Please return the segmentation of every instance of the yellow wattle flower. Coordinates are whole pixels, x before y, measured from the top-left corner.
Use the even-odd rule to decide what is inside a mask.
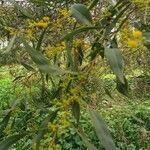
[[[48,26],[48,22],[38,21],[40,22],[35,23],[35,26],[39,28],[46,28]]]
[[[56,132],[58,128],[58,126],[54,124],[53,125],[50,121],[48,124],[48,128],[53,132]]]
[[[140,31],[134,31],[133,33],[133,37],[137,39],[141,38],[142,36],[142,32]]]
[[[49,17],[47,16],[45,16],[41,19],[45,22],[48,22],[49,21]]]
[[[128,42],[128,46],[131,48],[136,48],[138,44],[139,43],[135,40],[129,40]]]

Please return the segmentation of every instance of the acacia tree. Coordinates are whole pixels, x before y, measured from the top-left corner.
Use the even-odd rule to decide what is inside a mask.
[[[3,107],[5,112],[0,127],[2,141],[0,145],[0,149],[6,149],[22,138],[27,139],[32,139],[32,145],[34,149],[39,149],[43,147],[39,144],[47,133],[50,133],[48,139],[52,138],[51,142],[46,142],[47,147],[56,149],[57,141],[59,133],[62,129],[68,127],[71,123],[76,128],[89,150],[96,149],[88,140],[82,128],[82,124],[80,123],[81,111],[89,111],[94,128],[99,139],[103,147],[107,149],[115,149],[115,146],[108,130],[104,122],[98,114],[90,106],[88,101],[94,101],[94,96],[97,100],[105,91],[111,97],[109,89],[106,89],[99,78],[104,71],[109,72],[108,65],[103,63],[107,61],[116,78],[116,89],[125,96],[129,96],[127,79],[125,77],[125,64],[121,53],[125,54],[125,58],[129,56],[134,52],[143,55],[142,57],[149,52],[146,48],[150,46],[147,39],[146,44],[141,34],[149,34],[148,14],[148,8],[141,1],[120,0],[111,2],[95,0],[91,1],[67,1],[29,0],[19,4],[14,2],[9,5],[3,5],[0,9],[2,15],[0,20],[1,36],[1,41],[9,41],[7,47],[2,48],[1,61],[1,65],[11,64],[11,65],[23,66],[18,69],[22,69],[21,73],[14,75],[15,79],[13,80],[15,84],[21,83],[22,87],[25,92],[21,92],[15,103],[9,107],[7,113],[5,110],[8,106]],[[143,13],[138,12],[139,9],[144,12],[144,21],[142,18]],[[38,87],[36,94],[32,87]],[[19,117],[22,123],[20,126],[17,120]],[[149,63],[147,58],[143,64]],[[70,121],[70,118],[75,118],[74,122]],[[8,57],[13,58],[8,63]],[[11,130],[6,131],[10,126],[12,126]],[[20,114],[26,117],[20,118]],[[90,87],[92,83],[92,88]]]

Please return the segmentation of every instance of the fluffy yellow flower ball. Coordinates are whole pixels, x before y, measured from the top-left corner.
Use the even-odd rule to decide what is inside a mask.
[[[136,48],[138,44],[139,43],[135,40],[129,40],[128,42],[128,46],[131,48]]]
[[[142,32],[140,31],[134,31],[133,33],[133,37],[137,39],[141,38],[142,36]]]
[[[46,17],[42,17],[44,18],[42,19],[44,22],[48,22],[49,21],[49,17],[48,16],[44,16]]]
[[[39,28],[46,28],[48,26],[48,22],[47,22],[40,21],[36,23],[35,26]]]

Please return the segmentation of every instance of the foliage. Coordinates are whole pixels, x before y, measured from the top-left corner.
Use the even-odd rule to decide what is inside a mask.
[[[75,1],[61,1],[57,2],[45,0],[28,0],[27,2],[19,3],[13,2],[9,5],[1,5],[0,10],[2,15],[0,19],[1,41],[8,42],[7,46],[4,45],[0,52],[0,65],[18,66],[10,69],[10,73],[14,78],[13,82],[17,91],[14,95],[15,100],[10,100],[9,104],[4,106],[1,115],[1,132],[0,137],[2,141],[0,144],[0,148],[5,147],[11,147],[14,141],[14,147],[18,147],[23,141],[24,149],[32,148],[36,150],[41,149],[60,149],[59,144],[63,145],[60,140],[63,135],[62,131],[71,126],[70,130],[73,128],[79,135],[68,137],[81,141],[81,137],[88,149],[93,149],[103,147],[108,150],[116,147],[115,146],[108,129],[102,118],[92,108],[91,102],[97,101],[99,104],[105,96],[105,92],[110,98],[114,98],[102,79],[102,75],[105,75],[112,70],[115,76],[116,90],[127,97],[131,96],[129,91],[128,82],[125,76],[126,73],[134,69],[138,66],[143,72],[145,77],[149,77],[149,70],[144,68],[149,67],[149,61],[147,55],[149,52],[149,39],[144,35],[149,34],[148,25],[148,7],[144,5],[139,5],[138,1],[124,0],[118,0],[115,4],[111,2],[94,0],[88,6],[88,1],[83,2]],[[80,122],[82,115],[81,111],[87,113],[87,108],[90,110],[91,122],[101,143],[98,147],[96,143],[91,143],[86,135]],[[68,148],[76,148],[76,145],[83,145],[79,142],[76,142],[72,145],[68,144]],[[139,9],[145,13],[138,12]],[[135,20],[138,24],[133,24]],[[19,140],[17,143],[15,139]],[[137,62],[135,65],[135,59]],[[23,140],[21,140],[23,134]]]

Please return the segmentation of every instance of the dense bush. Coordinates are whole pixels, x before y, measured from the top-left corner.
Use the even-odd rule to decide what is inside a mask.
[[[113,104],[112,106],[100,106],[99,112],[105,119],[109,126],[114,140],[118,149],[127,149],[131,150],[136,149],[134,150],[143,149],[149,149],[149,144],[150,140],[149,136],[150,126],[149,128],[150,121],[150,117],[149,119],[150,114],[148,110],[149,110],[149,100],[146,100],[144,97],[135,101],[134,99],[129,102],[120,101],[120,105],[118,105],[119,99],[117,96],[118,101],[111,100]],[[10,125],[7,126],[6,130],[3,132],[5,135],[16,132],[17,133],[21,131],[26,130],[26,128],[32,128],[37,131],[37,127],[41,124],[41,122],[45,117],[46,114],[44,110],[39,113],[35,111],[33,107],[29,107],[25,108],[25,106],[27,95],[24,98],[23,96],[21,102],[18,107],[15,113],[15,118],[10,119]],[[84,143],[79,135],[77,130],[74,127],[75,120],[70,117],[72,123],[65,127],[60,129],[58,135],[58,140],[56,141],[58,149],[67,150],[86,149]],[[94,129],[91,125],[90,116],[84,111],[80,119],[80,123],[85,133],[89,139],[98,149],[101,147],[98,139],[94,131]],[[12,82],[10,80],[4,80],[0,80],[2,89],[5,89],[5,92],[1,92],[1,98],[7,98],[7,101],[11,101],[11,99],[15,96],[9,92],[13,90]],[[32,140],[31,142],[32,137],[28,136],[17,143],[13,146],[17,150],[25,150],[31,148]],[[50,132],[47,132],[41,144],[43,148],[47,148],[47,144],[52,140],[53,136]],[[109,85],[111,80],[112,87],[114,83],[115,84],[111,78],[107,82],[105,78],[104,80],[106,85]],[[35,92],[31,95],[37,98],[37,90],[35,87]],[[14,126],[11,132],[10,127]],[[40,106],[38,105],[35,107],[37,108]],[[1,104],[5,103],[4,100]],[[29,111],[25,111],[26,108]],[[38,117],[40,113],[40,118]],[[39,103],[42,105],[42,102]],[[36,102],[38,101],[33,101]]]

